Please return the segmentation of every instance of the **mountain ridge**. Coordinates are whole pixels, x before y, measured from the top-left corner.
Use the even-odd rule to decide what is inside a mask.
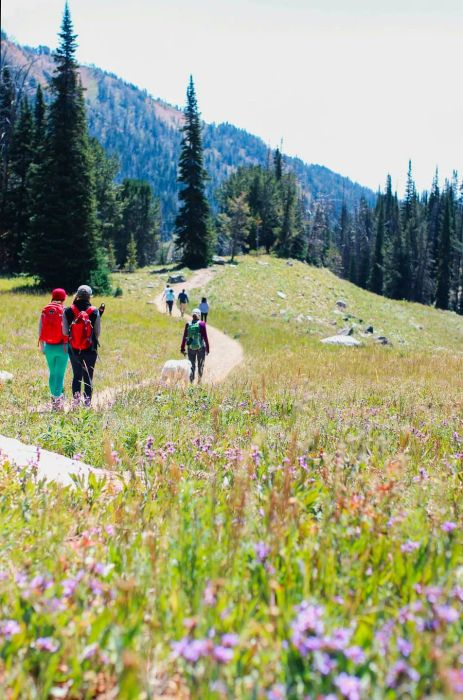
[[[126,81],[115,74],[92,65],[80,65],[79,69],[84,89],[90,134],[99,140],[107,152],[118,156],[120,163],[120,179],[127,177],[149,180],[156,196],[160,197],[164,226],[164,233],[167,238],[172,228],[177,208],[177,165],[180,148],[183,114],[181,109],[149,94],[147,90]],[[261,138],[227,122],[218,124],[203,122],[204,165],[208,173],[207,194],[215,208],[215,192],[222,182],[237,168],[244,165],[267,165],[271,151]],[[376,195],[369,189],[319,164],[307,164],[301,158],[284,156],[285,167],[294,171],[304,193],[308,209],[317,197],[327,198],[330,202],[333,216],[337,215],[343,200],[352,210],[362,195],[372,204]],[[20,45],[5,37],[1,39],[6,49],[4,61],[19,69],[28,70],[24,81],[26,91],[31,95],[38,84],[46,86],[54,70],[53,53],[49,47],[41,46],[34,48]]]

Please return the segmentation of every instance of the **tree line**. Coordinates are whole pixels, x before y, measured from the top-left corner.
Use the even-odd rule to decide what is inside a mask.
[[[107,155],[97,140],[89,137],[82,87],[75,58],[76,44],[69,9],[66,4],[60,34],[60,45],[54,55],[56,70],[47,88],[51,99],[46,102],[39,84],[32,104],[24,88],[26,76],[4,64],[1,68],[0,91],[1,175],[0,212],[0,271],[7,273],[26,273],[32,275],[46,288],[65,285],[70,291],[85,281],[100,291],[110,291],[110,269],[131,268],[155,262],[159,242],[160,216],[159,202],[154,198],[149,182],[127,178],[118,184],[115,179],[119,169],[117,158]]]
[[[353,212],[343,203],[339,216],[333,219],[329,198],[321,197],[308,207],[293,173],[284,171],[281,155],[277,149],[271,166],[241,168],[222,186],[220,196],[221,209],[217,227],[219,248],[233,256],[239,251],[250,251],[262,248],[283,257],[293,257],[317,266],[328,267],[339,276],[380,295],[422,303],[463,313],[463,182],[459,184],[457,173],[440,188],[437,171],[429,192],[417,193],[410,162],[404,199],[400,200],[392,188],[391,177],[387,176],[385,190],[378,193],[376,203],[373,207],[362,196]]]
[[[179,204],[174,233],[174,257],[192,269],[210,264],[214,253],[229,255],[260,250],[330,268],[337,275],[378,294],[429,304],[463,313],[463,183],[459,186],[457,174],[440,188],[437,172],[429,192],[417,194],[410,163],[404,199],[399,200],[388,177],[373,206],[363,195],[354,208],[343,202],[339,215],[327,196],[310,199],[279,150],[268,154],[266,165],[244,165],[226,179],[215,194],[218,210],[211,208],[203,142],[204,127],[201,122],[193,80],[189,80],[178,167]],[[0,270],[10,273],[24,272],[33,275],[45,286],[63,285],[63,278],[70,289],[85,280],[101,291],[109,288],[109,270],[120,268],[131,270],[159,259],[160,208],[147,181],[127,179],[117,184],[118,159],[107,155],[98,141],[89,137],[82,90],[75,58],[76,42],[69,11],[66,5],[60,35],[60,45],[54,56],[56,70],[48,88],[52,100],[46,103],[39,85],[32,105],[21,91],[25,76],[11,76],[8,66],[2,66],[0,88],[0,125],[1,131]]]

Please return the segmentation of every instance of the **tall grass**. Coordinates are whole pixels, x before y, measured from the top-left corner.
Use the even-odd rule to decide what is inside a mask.
[[[211,286],[211,322],[243,342],[246,363],[219,387],[167,391],[156,385],[119,393],[111,410],[60,415],[29,413],[31,383],[38,403],[47,393],[31,349],[11,353],[9,367],[26,375],[1,394],[2,408],[9,409],[2,431],[36,439],[44,446],[69,454],[81,453],[86,460],[113,470],[120,488],[93,480],[69,490],[35,481],[32,471],[18,472],[4,460],[0,476],[2,544],[0,551],[0,688],[12,698],[178,698],[247,700],[254,698],[459,698],[462,693],[463,538],[462,534],[463,442],[463,376],[459,340],[461,321],[451,315],[445,350],[433,351],[442,334],[439,314],[427,310],[426,340],[418,345],[413,327],[408,341],[403,320],[400,332],[409,344],[403,347],[327,348],[299,322],[269,316],[273,306],[240,303],[265,283],[254,275],[255,261],[242,260],[237,269],[221,272]],[[117,303],[128,312],[128,324],[112,316],[112,301],[104,320],[112,373],[101,365],[100,386],[111,386],[132,371],[136,380],[155,375],[163,359],[176,354],[182,324],[154,313],[153,307],[140,302],[152,278],[143,273],[122,282],[135,288]],[[35,323],[38,299],[5,293],[2,307]],[[270,259],[272,284],[292,284],[294,269]],[[156,357],[148,359],[147,340],[154,339]],[[393,313],[383,321],[394,334],[396,317]],[[118,345],[125,347],[124,363],[115,360]],[[23,326],[25,346],[35,333]],[[369,322],[377,310],[372,296]],[[308,274],[327,275],[304,267]]]

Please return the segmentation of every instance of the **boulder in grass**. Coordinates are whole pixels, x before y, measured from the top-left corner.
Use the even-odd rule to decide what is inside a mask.
[[[220,256],[214,255],[212,259],[212,263],[215,265],[225,265],[226,263],[226,259]]]
[[[341,329],[338,333],[338,335],[345,336],[352,336],[354,331],[354,329],[352,326]]]
[[[381,344],[382,345],[389,345],[391,344],[387,337],[383,336],[379,336],[377,339],[377,343]]]
[[[186,282],[186,279],[184,275],[180,274],[178,275],[170,275],[168,278],[168,283],[175,284],[182,283]]]
[[[0,371],[0,383],[2,383],[11,382],[13,379],[13,374],[9,372],[5,371]]]
[[[360,346],[361,342],[351,336],[345,335],[336,335],[325,338],[321,340],[322,343],[327,344],[339,345],[347,347]]]
[[[365,329],[365,333],[371,333],[371,335],[374,331],[374,329],[372,325],[370,325]]]
[[[337,300],[336,302],[336,306],[340,309],[344,310],[347,308],[347,304],[345,301],[341,300]]]
[[[286,294],[280,291],[278,291],[277,294],[277,296],[283,299],[286,299]]]

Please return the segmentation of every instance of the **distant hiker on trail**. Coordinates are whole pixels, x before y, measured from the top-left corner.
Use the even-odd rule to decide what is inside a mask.
[[[173,289],[171,288],[169,284],[168,284],[165,289],[163,293],[162,298],[165,299],[166,303],[166,313],[168,312],[171,317],[172,314],[172,310],[175,299],[175,293]]]
[[[39,345],[41,350],[45,355],[49,370],[49,384],[52,400],[52,410],[56,411],[63,407],[64,378],[68,361],[68,340],[67,335],[63,334],[63,323],[64,303],[67,295],[64,289],[58,287],[52,291],[51,302],[42,309],[39,325]]]
[[[94,370],[98,355],[97,353],[101,328],[101,317],[105,308],[103,304],[98,309],[90,304],[90,298],[93,293],[91,287],[82,284],[77,291],[73,304],[64,310],[63,321],[63,333],[69,337],[69,355],[73,372],[72,389],[74,406],[79,406],[82,396],[84,405],[89,407],[91,402]],[[83,381],[83,392],[81,386]]]
[[[199,320],[201,311],[197,308],[192,310],[192,321],[185,325],[181,347],[182,354],[186,355],[186,346],[188,349],[188,355],[191,365],[190,382],[194,382],[196,363],[198,368],[198,384],[202,379],[205,361],[205,357],[209,352],[209,343],[207,335],[206,324]]]
[[[189,298],[184,288],[178,295],[178,299],[181,316],[183,319],[186,308],[186,307],[189,302]]]
[[[199,309],[201,313],[201,321],[207,322],[207,318],[209,310],[209,305],[206,297],[203,297],[199,306]]]

